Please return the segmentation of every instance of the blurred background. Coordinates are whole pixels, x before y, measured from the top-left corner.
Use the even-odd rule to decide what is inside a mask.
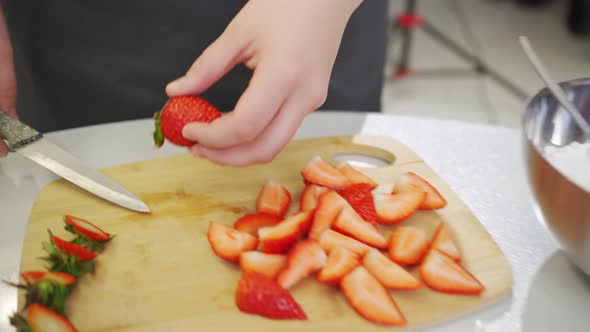
[[[590,76],[590,1],[584,0],[390,0],[391,25],[385,83],[382,97],[383,113],[424,116],[461,121],[484,123],[512,127],[520,126],[520,115],[527,97],[535,93],[543,85],[524,55],[518,41],[520,35],[527,36],[557,81]],[[407,53],[407,65],[403,66],[403,53]],[[414,15],[403,15],[412,13],[412,2],[414,6]]]

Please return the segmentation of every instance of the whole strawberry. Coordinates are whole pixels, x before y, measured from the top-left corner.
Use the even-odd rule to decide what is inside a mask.
[[[187,96],[178,96],[170,98],[161,111],[154,113],[155,125],[155,130],[153,136],[156,147],[161,147],[166,139],[175,145],[184,146],[190,146],[195,143],[183,137],[182,130],[185,125],[191,122],[205,122],[209,123],[221,116],[221,112],[202,97],[186,95]]]

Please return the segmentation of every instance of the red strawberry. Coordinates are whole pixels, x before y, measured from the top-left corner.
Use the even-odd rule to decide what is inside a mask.
[[[339,194],[332,190],[330,190],[319,197],[318,205],[315,211],[309,235],[310,239],[318,240],[319,238],[325,230],[330,229],[333,222],[344,207],[348,205],[346,201]]]
[[[217,256],[229,261],[238,262],[241,253],[244,252],[256,249],[258,245],[258,239],[254,236],[248,233],[240,231],[226,225],[210,222],[209,224],[207,236],[212,249]]]
[[[344,247],[337,247],[331,251],[324,267],[319,272],[316,279],[320,282],[332,285],[339,285],[342,278],[360,264],[359,255],[356,254]]]
[[[239,218],[234,224],[234,228],[237,230],[248,233],[254,236],[258,236],[258,229],[264,227],[276,225],[278,223],[282,220],[282,217],[266,214],[255,213],[253,214],[246,214]]]
[[[156,147],[161,147],[166,139],[175,145],[184,146],[190,146],[196,143],[187,139],[182,135],[182,131],[185,125],[192,122],[204,122],[209,123],[222,116],[220,111],[204,99],[202,97],[186,95],[187,96],[178,96],[170,98],[164,106],[161,111],[154,113],[155,129],[153,136]]]
[[[375,189],[378,184],[369,177],[349,164],[348,163],[338,168],[338,171],[344,175],[352,184],[364,184],[368,185],[371,189]]]
[[[399,193],[417,191],[423,191],[427,193],[427,196],[425,200],[420,206],[420,210],[430,210],[444,208],[447,204],[445,199],[436,188],[423,178],[412,172],[406,172],[396,180],[393,192],[394,194]]]
[[[388,290],[362,266],[358,266],[351,272],[344,277],[341,282],[341,288],[347,300],[357,313],[369,321],[379,324],[385,325],[400,326],[406,324],[406,319],[398,307]]]
[[[434,290],[447,293],[468,294],[480,294],[485,288],[479,280],[451,258],[437,249],[434,249],[429,251],[419,269],[422,278],[425,284]]]
[[[324,193],[329,190],[329,188],[322,186],[311,184],[306,185],[301,195],[300,202],[300,211],[306,211],[313,210],[317,207],[320,196]]]
[[[87,237],[88,239],[96,241],[105,241],[110,239],[110,235],[89,221],[81,218],[70,215],[66,215],[64,219],[67,225],[71,225],[77,232]]]
[[[288,255],[288,260],[287,267],[278,274],[277,281],[284,289],[290,289],[299,282],[324,267],[327,260],[327,255],[323,248],[314,240],[304,240],[295,245]]]
[[[402,265],[411,265],[419,263],[425,253],[428,249],[428,240],[424,231],[420,228],[409,226],[398,226],[392,233],[390,239],[389,254],[391,259],[395,262]]]
[[[426,193],[417,191],[418,192],[408,192],[391,195],[384,193],[377,192],[373,193],[373,197],[378,220],[379,223],[384,224],[394,224],[402,222],[414,214],[425,199],[426,197]]]
[[[307,316],[301,307],[292,296],[290,292],[279,285],[277,281],[272,278],[260,274],[252,273],[244,273],[241,278],[236,288],[235,297],[236,304],[241,312],[257,315],[267,318],[280,320],[287,319],[307,320]]]
[[[372,188],[370,185],[363,183],[354,184],[338,191],[338,192],[354,209],[362,218],[364,220],[376,226],[377,224],[377,213],[376,213],[374,201],[372,193]]]
[[[388,258],[376,249],[371,249],[364,257],[362,263],[365,268],[382,284],[387,288],[395,290],[413,290],[421,287],[422,283],[406,270]]]
[[[261,251],[267,253],[273,253],[282,254],[288,252],[295,242],[301,238],[308,230],[313,216],[313,211],[303,211],[290,216],[285,219],[281,222],[273,226],[263,227],[258,230],[261,247]]]
[[[22,279],[28,284],[34,284],[40,281],[45,280],[54,281],[64,286],[68,286],[76,283],[77,279],[69,274],[61,272],[43,271],[29,271],[23,272],[21,274]]]
[[[364,255],[371,247],[362,242],[358,241],[353,238],[340,233],[335,231],[331,229],[328,229],[320,236],[318,241],[321,247],[329,254],[338,247],[343,247],[347,249],[360,256],[364,256]]]
[[[11,318],[11,324],[17,327],[18,331],[52,332],[73,332],[77,330],[69,320],[64,316],[38,303],[34,303],[29,305],[26,311],[26,318],[18,314]]]
[[[292,200],[289,191],[278,183],[270,179],[263,187],[259,193],[256,204],[256,209],[257,213],[261,213],[273,215],[281,217],[285,215],[289,208]]]
[[[52,241],[57,249],[67,253],[72,256],[76,257],[80,262],[89,261],[97,257],[95,253],[77,244],[70,242],[64,240],[56,236],[52,236]]]
[[[441,222],[431,242],[431,248],[437,249],[446,254],[455,260],[459,262],[461,259],[461,254],[457,246],[452,237],[448,227],[445,222]]]
[[[319,155],[311,159],[304,168],[301,173],[306,184],[314,184],[336,189],[340,189],[350,185],[349,180],[335,168],[323,160]]]
[[[283,270],[287,263],[287,256],[279,254],[270,254],[257,251],[250,251],[241,253],[239,263],[243,272],[252,272],[261,274],[274,279],[282,269]]]
[[[345,206],[332,225],[333,229],[343,234],[354,238],[373,247],[384,249],[388,247],[388,242],[384,236],[380,233],[378,229],[363,220],[359,214],[350,206]]]

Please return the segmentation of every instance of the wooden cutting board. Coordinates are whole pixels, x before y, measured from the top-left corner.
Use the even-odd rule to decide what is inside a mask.
[[[329,162],[336,162],[334,155],[345,153],[359,153],[376,157],[391,163],[384,167],[360,169],[380,184],[379,190],[390,190],[395,178],[406,171],[413,171],[430,181],[448,201],[446,208],[436,211],[420,211],[404,223],[423,228],[431,237],[440,221],[447,222],[464,256],[463,265],[485,285],[486,291],[480,296],[451,295],[435,292],[425,287],[417,291],[392,291],[392,295],[408,321],[407,327],[421,327],[442,322],[490,305],[499,300],[510,291],[512,280],[511,267],[491,236],[459,198],[420,157],[403,145],[389,137],[357,135],[350,137],[331,137],[293,141],[272,164],[243,168],[223,167],[185,155],[139,162],[108,168],[104,172],[136,194],[152,208],[152,215],[131,212],[95,197],[63,180],[55,181],[44,188],[34,203],[25,235],[21,266],[22,271],[43,268],[41,243],[48,240],[47,228],[59,236],[68,236],[63,227],[62,215],[72,214],[92,221],[116,237],[98,257],[95,273],[82,277],[68,303],[67,312],[72,322],[82,331],[295,331],[304,328],[308,331],[369,331],[384,329],[361,318],[348,304],[339,289],[321,284],[310,278],[295,287],[291,292],[309,316],[309,321],[277,321],[240,313],[234,303],[234,291],[241,272],[236,265],[225,262],[213,254],[206,236],[209,220],[230,225],[244,213],[254,211],[256,195],[267,180],[273,179],[284,185],[295,198],[291,209],[296,210],[303,185],[300,171],[313,156],[319,155]],[[392,228],[385,227],[381,229],[387,237]],[[19,298],[19,309],[24,304],[22,292]]]

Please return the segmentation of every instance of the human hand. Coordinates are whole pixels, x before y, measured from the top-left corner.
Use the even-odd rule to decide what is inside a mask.
[[[204,51],[184,76],[168,85],[166,91],[169,96],[202,93],[236,65],[242,63],[254,71],[250,83],[238,101],[233,111],[209,124],[195,122],[184,126],[183,136],[198,143],[188,149],[193,155],[203,157],[219,164],[238,166],[270,162],[292,138],[307,114],[317,109],[325,102],[331,73],[345,27],[350,17],[363,0],[249,0],[218,39]]]
[[[16,90],[17,90],[14,66],[13,61],[13,50],[6,26],[4,16],[0,8],[0,109],[5,111],[10,115],[17,117],[16,108]],[[7,147],[3,140],[0,138],[0,157],[5,157],[7,154]]]

